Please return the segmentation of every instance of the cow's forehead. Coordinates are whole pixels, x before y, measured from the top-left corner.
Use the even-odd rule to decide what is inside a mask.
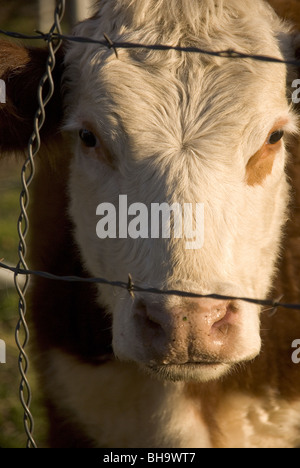
[[[215,63],[194,55],[178,67],[170,68],[166,62],[159,67],[146,66],[121,53],[118,59],[113,55],[91,59],[86,65],[84,75],[79,82],[81,99],[77,100],[76,116],[81,115],[83,121],[92,122],[103,132],[109,131],[109,140],[112,133],[120,137],[125,133],[138,152],[142,148],[145,155],[148,149],[151,155],[156,148],[165,149],[179,149],[183,147],[197,151],[200,140],[205,155],[204,143],[210,147],[212,140],[216,148],[220,144],[220,149],[230,146],[231,150],[247,137],[246,132],[256,131],[255,138],[257,142],[257,128],[262,129],[261,144],[277,118],[282,118],[288,113],[288,105],[286,97],[286,74],[284,66],[280,65],[257,63],[245,60],[230,61],[223,59]]]
[[[84,35],[96,40],[104,40],[104,34],[112,40],[119,42],[124,41],[145,44],[167,44],[173,46],[192,46],[214,50],[223,50],[227,48],[238,48],[241,52],[257,54],[265,54],[276,53],[276,50],[270,50],[274,45],[274,38],[280,33],[289,31],[289,27],[279,19],[271,8],[265,1],[259,0],[200,0],[191,1],[187,0],[143,0],[139,1],[125,0],[102,0],[97,7],[97,14],[92,18],[79,24],[75,30],[75,35]],[[154,55],[149,51],[135,49],[131,55],[144,57],[153,55],[154,62],[157,62],[158,53]],[[160,58],[164,60],[163,53]],[[175,52],[172,57],[177,57]],[[83,49],[87,48],[85,43]]]
[[[241,137],[245,139],[245,128],[250,132],[254,125],[262,128],[262,134],[269,131],[273,119],[287,111],[286,89],[286,70],[283,65],[273,64],[241,59],[235,60],[190,53],[171,51],[128,50],[120,49],[117,58],[113,50],[104,50],[95,45],[83,46],[75,44],[67,54],[68,74],[77,85],[72,88],[80,98],[71,95],[71,106],[76,100],[75,115],[81,114],[85,120],[92,120],[104,130],[108,129],[116,134],[124,132],[137,147],[144,147],[147,140],[150,153],[163,142],[168,147],[194,146],[195,142],[211,141],[217,131],[223,146],[239,144]],[[210,36],[203,26],[196,34],[179,27],[184,20],[179,16],[172,29],[166,18],[163,28],[160,20],[157,25],[149,16],[143,30],[137,26],[143,10],[136,6],[135,16],[128,13],[132,2],[115,2],[121,8],[114,13],[118,16],[113,18],[106,2],[101,16],[80,25],[76,33],[98,39],[103,39],[101,31],[105,26],[115,40],[155,44],[166,41],[170,44],[191,45],[210,50],[221,50],[233,48],[245,53],[259,53],[282,58],[277,38],[279,23],[275,21],[270,12],[257,19],[257,12],[248,12],[249,2],[239,12],[236,1],[230,0],[226,3],[232,15],[214,16],[214,25],[210,27]],[[200,3],[207,4],[208,11],[213,3],[207,0],[203,2],[195,2],[196,11]],[[179,10],[183,0],[174,2]],[[234,5],[235,18],[229,6]],[[114,26],[111,32],[109,28],[110,20]],[[250,16],[245,18],[246,9]],[[161,1],[156,5],[165,3]]]

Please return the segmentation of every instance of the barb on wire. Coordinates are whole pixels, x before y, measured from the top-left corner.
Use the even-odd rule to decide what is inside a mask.
[[[260,299],[214,294],[201,294],[178,290],[163,290],[152,287],[147,288],[139,286],[133,282],[132,276],[129,273],[127,282],[117,281],[112,281],[102,278],[96,278],[72,276],[60,276],[46,272],[30,270],[22,268],[14,268],[0,262],[0,267],[18,274],[19,275],[30,275],[50,280],[68,282],[73,282],[90,283],[107,285],[127,290],[132,297],[134,296],[134,292],[139,292],[164,295],[172,295],[181,297],[200,298],[207,298],[223,300],[235,300],[242,301],[266,307],[268,306],[275,310],[280,307],[293,310],[300,310],[300,304],[292,303],[284,303],[280,302],[283,296],[274,300]]]
[[[21,270],[27,271],[26,258],[27,249],[26,242],[26,237],[28,232],[29,224],[27,213],[29,202],[29,187],[33,179],[35,172],[34,158],[39,151],[41,142],[40,137],[40,131],[45,121],[45,108],[52,96],[54,91],[54,87],[52,75],[55,65],[55,55],[61,44],[60,38],[54,43],[53,35],[57,30],[57,35],[61,35],[61,29],[60,25],[64,12],[65,0],[60,0],[56,8],[55,13],[54,23],[47,37],[48,49],[49,53],[46,66],[46,70],[39,84],[37,92],[39,106],[33,122],[34,129],[28,144],[28,156],[22,168],[21,173],[22,190],[20,196],[20,202],[21,212],[18,221],[19,249],[19,261],[14,273],[15,286],[19,296],[19,320],[16,327],[15,336],[16,341],[19,351],[19,368],[21,379],[19,392],[20,400],[24,410],[24,426],[27,437],[27,448],[36,448],[37,446],[33,437],[34,425],[34,421],[30,409],[32,393],[27,377],[28,366],[29,362],[25,349],[29,340],[29,330],[26,321],[26,302],[25,295],[28,288],[30,275],[25,272],[25,282],[23,286],[20,284],[19,277]],[[49,90],[47,95],[43,98],[43,91],[47,82],[49,85]],[[23,330],[24,338],[21,342],[20,331]]]
[[[76,36],[64,35],[59,32],[45,33],[38,31],[33,35],[29,35],[11,31],[7,31],[0,29],[0,34],[4,35],[8,37],[26,40],[43,40],[48,42],[54,39],[61,41],[65,41],[81,43],[98,44],[98,45],[106,48],[113,49],[118,58],[118,49],[141,49],[163,51],[172,50],[185,53],[195,53],[219,57],[227,59],[250,59],[256,61],[290,65],[297,67],[300,67],[300,59],[291,60],[287,60],[264,55],[253,54],[249,54],[230,49],[219,51],[208,50],[196,47],[173,46],[164,44],[148,44],[129,42],[114,42],[106,35],[104,35],[105,40],[98,40],[81,36]]]

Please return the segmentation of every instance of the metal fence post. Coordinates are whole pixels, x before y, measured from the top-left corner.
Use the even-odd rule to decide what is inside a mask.
[[[49,31],[53,23],[53,12],[55,8],[55,0],[38,0],[38,28],[39,30],[44,32]]]
[[[89,17],[90,15],[90,8],[94,2],[92,1],[94,0],[69,0],[66,5],[67,13],[70,25],[72,27],[78,22],[83,20]]]

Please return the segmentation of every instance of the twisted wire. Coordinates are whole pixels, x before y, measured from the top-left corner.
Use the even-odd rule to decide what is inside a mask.
[[[37,446],[33,437],[34,427],[34,420],[30,410],[32,394],[27,375],[29,365],[29,361],[25,349],[28,344],[29,338],[29,330],[26,321],[26,316],[27,308],[25,296],[28,288],[30,275],[25,274],[25,281],[22,286],[19,280],[20,270],[26,271],[27,267],[26,260],[27,248],[26,241],[26,237],[28,233],[29,223],[27,212],[29,203],[29,187],[35,175],[35,167],[34,158],[38,152],[41,144],[40,131],[45,121],[45,108],[52,96],[54,91],[54,86],[52,75],[56,62],[55,55],[61,44],[61,40],[52,37],[56,30],[61,35],[61,28],[60,24],[63,17],[65,6],[65,0],[59,0],[55,10],[54,23],[49,32],[47,41],[49,54],[46,65],[46,70],[40,81],[37,92],[38,96],[38,109],[34,118],[34,129],[28,144],[28,156],[21,170],[21,180],[22,188],[20,196],[20,204],[21,212],[19,217],[17,226],[19,238],[19,249],[18,247],[19,261],[14,273],[14,278],[15,286],[19,296],[19,318],[15,332],[15,338],[19,351],[19,357],[18,364],[21,377],[19,392],[20,401],[24,410],[24,427],[27,438],[27,448],[36,448]],[[43,93],[46,83],[50,86],[47,94],[43,99]],[[23,331],[23,342],[21,336],[21,331]]]

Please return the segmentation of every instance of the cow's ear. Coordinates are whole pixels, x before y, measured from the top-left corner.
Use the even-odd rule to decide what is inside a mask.
[[[0,77],[1,81],[0,118],[0,156],[8,152],[23,151],[27,146],[30,136],[33,130],[34,117],[38,107],[37,90],[40,81],[45,72],[48,53],[47,49],[29,48],[5,41],[0,41]],[[55,88],[55,92],[46,109],[46,121],[41,133],[42,137],[46,140],[55,135],[59,128],[62,118],[62,104],[60,94],[60,85],[63,65],[63,55],[60,51],[57,56],[57,64],[54,71],[53,76]],[[48,84],[43,94],[44,96],[48,91]]]
[[[288,86],[291,87],[291,100],[294,105],[294,107],[298,115],[300,112],[300,98],[299,100],[300,94],[299,90],[300,80],[300,65],[297,67],[293,67],[289,68],[288,79]],[[292,60],[296,60],[300,62],[300,33],[294,32],[291,37],[291,42]]]
[[[284,20],[290,25],[291,29],[290,34],[283,34],[280,38],[284,55],[286,59],[291,60],[300,59],[300,15],[299,0],[268,0],[268,1],[279,17]],[[300,78],[300,66],[298,72],[298,76],[299,77],[295,76],[295,70],[294,73],[293,78]]]
[[[299,0],[268,0],[268,1],[278,15],[285,20],[287,20],[293,24],[299,29],[300,29],[300,17]]]
[[[278,38],[282,55],[285,60],[289,62],[300,62],[300,33],[295,30],[291,30],[293,31],[283,32],[278,35]],[[287,66],[287,97],[289,102],[294,104],[294,108],[298,114],[300,110],[299,99],[299,90],[300,70],[300,66],[291,64]]]

